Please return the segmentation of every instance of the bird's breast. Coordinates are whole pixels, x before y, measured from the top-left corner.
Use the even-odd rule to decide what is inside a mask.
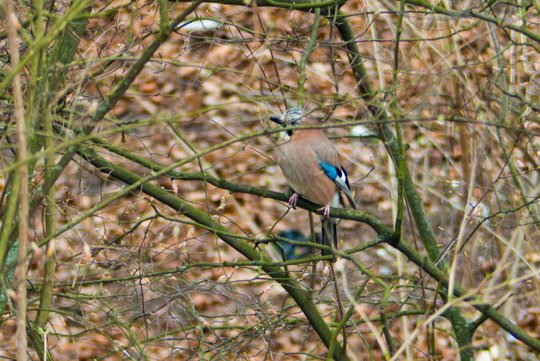
[[[276,159],[286,179],[293,190],[298,193],[305,199],[321,205],[325,205],[331,202],[335,193],[337,192],[337,187],[324,173],[317,160],[316,155],[312,148],[301,142],[288,142],[277,147],[276,152]]]

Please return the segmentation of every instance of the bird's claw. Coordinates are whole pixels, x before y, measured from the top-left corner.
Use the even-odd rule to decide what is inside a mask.
[[[291,209],[296,209],[297,202],[299,197],[298,193],[295,192],[289,199],[289,207],[293,208]]]
[[[330,205],[327,205],[323,207],[318,210],[323,210],[323,215],[327,220],[330,216]]]

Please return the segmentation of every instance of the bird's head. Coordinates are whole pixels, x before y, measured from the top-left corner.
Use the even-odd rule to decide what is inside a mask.
[[[301,125],[303,120],[305,116],[303,109],[298,107],[288,108],[283,116],[279,115],[274,115],[270,116],[270,120],[284,127]],[[287,130],[286,132],[289,137],[292,136],[293,130]]]
[[[293,126],[300,125],[305,115],[303,109],[298,107],[288,108],[283,117],[279,115],[270,116],[270,120],[285,127],[289,126]]]

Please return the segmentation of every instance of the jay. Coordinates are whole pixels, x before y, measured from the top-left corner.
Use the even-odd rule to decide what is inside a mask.
[[[289,207],[295,208],[298,198],[301,197],[311,202],[322,205],[323,214],[321,218],[322,230],[322,241],[324,245],[337,247],[337,226],[338,220],[330,217],[330,207],[337,207],[341,204],[344,205],[341,191],[345,194],[351,207],[356,209],[346,172],[341,164],[338,153],[335,147],[327,137],[322,129],[283,130],[276,151],[276,160],[294,193],[289,200]],[[319,125],[318,121],[312,117],[305,115],[301,108],[289,108],[283,116],[271,116],[270,120],[286,127],[301,125]],[[323,255],[332,254],[326,250],[321,250]]]

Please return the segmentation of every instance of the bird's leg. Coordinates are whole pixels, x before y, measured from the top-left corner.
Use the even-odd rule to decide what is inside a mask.
[[[299,198],[299,194],[295,192],[294,192],[290,198],[289,199],[289,207],[293,208],[291,209],[296,209],[297,202]]]
[[[327,204],[323,207],[318,210],[323,210],[323,215],[325,219],[331,218],[330,217],[330,208],[333,207],[338,207],[340,203],[340,195],[339,191],[335,193],[333,199]]]
[[[330,216],[330,212],[331,204],[327,204],[327,205],[319,209],[319,210],[323,210],[323,215],[327,220]]]

